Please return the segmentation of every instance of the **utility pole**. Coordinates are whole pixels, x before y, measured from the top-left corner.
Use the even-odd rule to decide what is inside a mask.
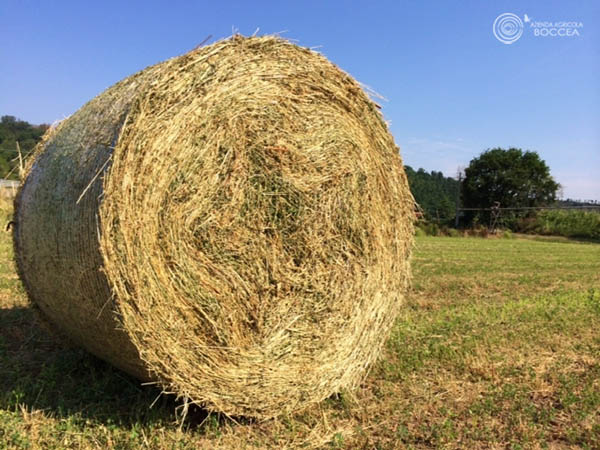
[[[463,171],[459,170],[458,175],[458,185],[456,195],[455,219],[455,228],[458,228],[459,224],[460,199],[461,186],[462,182],[462,172]]]

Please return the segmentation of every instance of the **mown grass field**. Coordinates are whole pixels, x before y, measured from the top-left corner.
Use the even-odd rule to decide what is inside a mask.
[[[45,332],[32,312],[13,268],[10,233],[0,235],[0,448],[102,448],[106,449],[167,448],[398,448],[600,448],[600,244],[509,239],[419,237],[413,261],[414,273],[413,290],[382,357],[357,393],[345,392],[297,415],[259,422],[208,415],[200,409],[191,410],[182,424],[176,415],[181,406],[152,386],[141,386],[138,382],[79,349],[68,346]]]

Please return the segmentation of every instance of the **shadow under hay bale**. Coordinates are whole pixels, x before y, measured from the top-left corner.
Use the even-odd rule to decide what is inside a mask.
[[[262,418],[300,409],[360,382],[382,347],[404,298],[410,276],[408,263],[413,241],[413,203],[397,148],[379,111],[355,81],[319,54],[274,37],[248,38],[236,36],[151,67],[112,86],[50,132],[40,145],[16,200],[14,235],[17,265],[29,296],[45,317],[76,343],[140,379],[157,381],[163,389],[215,411]]]
[[[136,423],[170,423],[173,419],[173,409],[179,406],[169,396],[161,396],[152,410],[148,407],[160,392],[153,388],[141,389],[136,380],[76,347],[64,346],[64,342],[47,333],[45,327],[39,323],[37,314],[31,308],[16,307],[12,308],[0,308],[0,382],[3,388],[0,398],[0,409],[7,411],[23,410],[42,412],[62,418],[76,416],[76,420],[129,425]],[[206,412],[194,411],[191,418],[196,422],[206,416]]]

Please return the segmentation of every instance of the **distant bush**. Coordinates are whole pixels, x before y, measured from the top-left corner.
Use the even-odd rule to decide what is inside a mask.
[[[491,232],[487,227],[480,225],[465,229],[458,229],[444,225],[440,226],[437,222],[420,221],[415,228],[415,236],[419,237],[428,236],[464,237],[478,237],[482,238],[495,237],[501,237],[507,239],[514,238],[513,232],[508,229],[502,229]]]
[[[420,237],[427,236],[427,234],[424,229],[421,228],[417,226],[415,229],[415,235],[416,237]]]
[[[435,222],[421,221],[417,226],[415,232],[415,236],[419,237],[426,236],[438,236],[459,237],[464,236],[462,232],[456,229],[445,226],[441,226]]]
[[[475,230],[475,235],[479,237],[486,238],[490,235],[490,230],[486,227],[480,227],[476,229]]]
[[[513,232],[548,235],[562,236],[570,238],[582,238],[600,240],[600,211],[568,210],[543,210],[521,218],[511,217],[512,221],[508,225],[506,220],[503,220],[501,229],[491,232],[487,226],[476,222],[469,228],[461,231],[432,221],[420,221],[417,227],[416,236],[448,236],[453,237],[466,236],[487,238],[488,237],[499,237],[507,239],[514,238]]]
[[[549,235],[558,235],[568,237],[574,237],[596,239],[600,239],[600,212],[576,210],[548,210],[539,212],[535,217],[521,223],[521,231]]]
[[[460,237],[461,235],[461,234],[458,229],[452,228],[448,228],[446,232],[447,235],[451,237]]]
[[[433,222],[424,222],[420,224],[419,223],[419,228],[428,236],[439,236],[440,234],[440,228],[438,224]]]

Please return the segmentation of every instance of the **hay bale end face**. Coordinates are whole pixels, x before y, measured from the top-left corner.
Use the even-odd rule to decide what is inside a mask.
[[[41,143],[16,200],[15,248],[18,269],[31,300],[46,319],[84,348],[141,379],[157,381],[165,390],[224,414],[266,417],[300,409],[344,388],[355,387],[378,355],[401,305],[409,280],[408,262],[412,244],[413,203],[398,151],[377,108],[354,80],[320,55],[275,37],[246,38],[236,36],[153,66],[114,85],[64,121]]]

